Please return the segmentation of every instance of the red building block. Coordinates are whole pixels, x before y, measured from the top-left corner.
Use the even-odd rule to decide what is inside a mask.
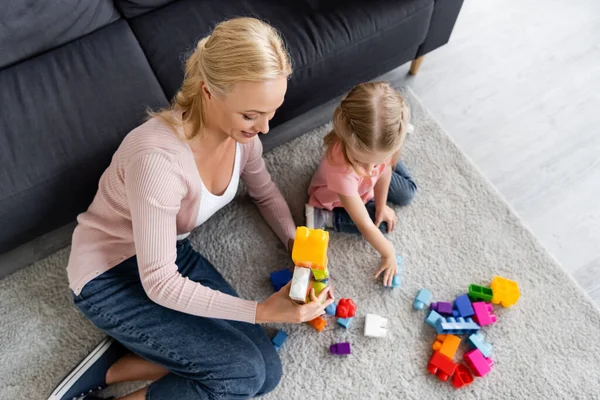
[[[471,351],[464,354],[463,358],[466,363],[473,372],[474,376],[483,377],[491,371],[491,368],[494,364],[493,360],[484,357],[480,350],[476,349]]]
[[[468,368],[464,364],[459,364],[452,378],[452,385],[457,389],[470,385],[474,380],[473,376]]]
[[[495,323],[497,320],[496,314],[493,314],[493,307],[491,304],[483,302],[474,302],[472,304],[474,312],[475,312],[474,319],[480,326],[483,326]]]
[[[351,299],[347,298],[339,299],[336,310],[336,317],[341,318],[351,318],[355,316],[356,311],[357,307],[355,303]]]
[[[435,351],[430,359],[428,364],[427,369],[430,373],[436,375],[439,379],[443,381],[447,381],[454,373],[457,367],[457,364],[447,357],[442,354],[438,351]]]

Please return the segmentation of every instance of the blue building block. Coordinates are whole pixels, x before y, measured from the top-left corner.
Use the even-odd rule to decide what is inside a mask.
[[[337,323],[347,329],[351,325],[353,318],[338,318],[337,321]]]
[[[289,282],[292,278],[292,273],[289,269],[279,270],[281,271],[272,272],[270,275],[271,280],[275,291],[278,291]]]
[[[461,317],[456,318],[452,317],[438,319],[436,323],[436,330],[438,334],[469,334],[476,333],[481,327],[470,318],[465,319]]]
[[[432,298],[432,294],[429,290],[425,289],[420,289],[413,303],[413,307],[418,310],[421,310],[425,308],[431,299]]]
[[[492,349],[492,345],[486,342],[482,334],[480,333],[476,333],[468,336],[468,342],[471,348],[479,349],[482,354],[487,358],[491,357]]]
[[[327,315],[335,315],[337,307],[335,303],[331,303],[330,305],[325,308],[325,311]]]
[[[272,340],[272,342],[276,350],[279,350],[287,338],[289,336],[283,331],[281,330],[280,329]]]
[[[436,328],[436,324],[439,319],[443,318],[441,315],[434,310],[430,310],[430,311],[425,319],[425,321],[426,323],[434,328]]]
[[[393,277],[392,282],[390,288],[396,288],[401,287],[402,283],[401,273],[402,271],[402,266],[403,260],[401,256],[397,255],[396,258],[397,263],[398,267],[398,273]]]
[[[454,303],[455,309],[452,313],[454,317],[461,317],[466,318],[474,315],[475,313],[470,300],[467,294],[462,295],[457,297]]]

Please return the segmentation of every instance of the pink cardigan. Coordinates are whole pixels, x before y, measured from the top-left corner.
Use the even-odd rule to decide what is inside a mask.
[[[71,252],[67,270],[70,288],[78,295],[87,282],[136,254],[141,282],[149,298],[158,304],[175,310],[204,317],[254,322],[257,302],[237,298],[209,288],[181,276],[176,265],[176,235],[189,232],[195,227],[201,196],[201,182],[191,148],[162,122],[154,118],[135,129],[127,135],[113,157],[111,163],[100,179],[98,191],[88,210],[78,216],[78,225],[74,231]],[[262,144],[257,136],[252,142],[241,146],[240,174],[261,214],[286,246],[295,233],[295,226],[289,209],[283,197],[272,181],[262,158]]]

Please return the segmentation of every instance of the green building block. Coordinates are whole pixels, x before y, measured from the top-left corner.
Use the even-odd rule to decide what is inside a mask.
[[[312,269],[312,272],[315,280],[317,281],[321,281],[328,278],[329,276],[328,274],[328,270],[320,270]]]
[[[313,282],[312,285],[315,291],[315,296],[319,296],[319,295],[323,289],[325,289],[327,285],[321,282]]]
[[[492,289],[474,284],[469,284],[469,290],[468,295],[471,300],[475,301],[480,300],[486,302],[491,302],[493,295]]]

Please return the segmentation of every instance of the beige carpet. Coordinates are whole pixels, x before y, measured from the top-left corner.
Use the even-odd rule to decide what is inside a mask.
[[[408,93],[416,129],[407,142],[405,160],[420,188],[413,205],[399,210],[399,228],[390,238],[404,259],[403,287],[389,291],[371,279],[379,258],[361,237],[332,234],[328,258],[337,296],[352,297],[358,305],[358,315],[348,332],[331,321],[321,334],[306,325],[283,327],[291,336],[280,351],[284,366],[284,377],[278,388],[266,399],[381,399],[396,398],[429,399],[451,398],[458,395],[449,383],[440,382],[425,370],[435,332],[423,323],[424,313],[412,310],[412,300],[420,287],[430,288],[437,300],[450,300],[467,289],[469,283],[487,284],[495,273],[518,281],[523,295],[517,305],[510,309],[497,309],[498,323],[483,330],[494,347],[494,371],[460,392],[461,398],[545,399],[600,398],[600,312],[544,250],[483,177],[475,169],[413,95]],[[0,399],[44,399],[56,384],[103,336],[82,318],[71,302],[64,269],[68,254],[68,248],[0,282]],[[260,300],[271,294],[268,272],[290,265],[287,254],[250,202],[241,192],[237,200],[192,234],[194,246],[210,259],[243,297]],[[275,180],[287,199],[298,224],[302,224],[307,185],[320,157],[321,139],[327,128],[318,129],[264,155]],[[391,321],[388,336],[382,339],[365,338],[362,334],[365,313],[378,313]],[[351,341],[353,354],[345,359],[328,355],[328,345],[338,341]]]

